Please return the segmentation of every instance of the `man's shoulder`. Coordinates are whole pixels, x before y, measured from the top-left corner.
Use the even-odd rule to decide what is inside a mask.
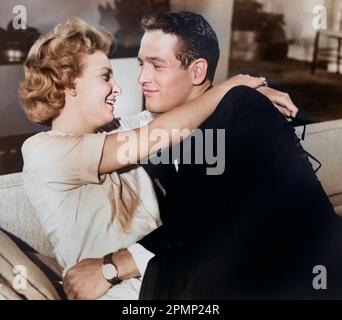
[[[121,131],[123,130],[127,130],[139,128],[146,125],[154,119],[154,115],[150,112],[146,110],[134,115],[120,119],[120,126],[119,130]]]

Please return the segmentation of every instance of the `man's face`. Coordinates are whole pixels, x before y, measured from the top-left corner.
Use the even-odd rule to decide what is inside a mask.
[[[194,87],[192,83],[191,73],[190,69],[185,69],[175,55],[177,49],[178,39],[175,35],[167,34],[159,30],[145,32],[141,42],[138,58],[141,68],[139,82],[142,86],[146,100],[146,108],[150,111],[156,113],[163,113],[176,107],[189,98]]]

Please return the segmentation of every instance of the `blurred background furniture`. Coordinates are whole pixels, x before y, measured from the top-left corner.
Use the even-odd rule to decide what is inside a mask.
[[[316,35],[314,43],[314,49],[312,65],[311,71],[313,75],[314,74],[320,60],[331,61],[336,61],[336,73],[339,74],[340,72],[340,66],[342,59],[342,54],[341,50],[342,44],[342,31],[335,30],[331,30],[327,29],[328,30],[319,30]],[[323,37],[329,39],[327,40],[335,40],[336,46],[320,47],[320,39]],[[329,41],[327,42],[329,45]]]

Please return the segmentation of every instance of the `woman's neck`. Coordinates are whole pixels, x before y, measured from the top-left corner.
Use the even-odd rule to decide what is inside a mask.
[[[58,131],[63,133],[79,135],[96,132],[96,128],[90,128],[82,119],[76,107],[66,103],[61,113],[57,118],[52,121],[52,130]]]

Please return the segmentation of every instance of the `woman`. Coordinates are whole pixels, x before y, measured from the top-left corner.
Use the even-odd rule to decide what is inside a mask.
[[[113,79],[111,66],[107,57],[112,41],[110,34],[102,30],[93,28],[76,18],[72,18],[63,25],[60,25],[37,41],[31,49],[25,64],[25,78],[21,84],[20,93],[21,102],[29,119],[35,123],[51,125],[52,131],[38,133],[26,141],[22,148],[24,159],[24,184],[31,201],[37,212],[44,229],[52,244],[58,263],[66,270],[85,258],[99,257],[134,243],[160,225],[157,201],[145,201],[144,194],[155,195],[151,183],[146,185],[145,171],[138,168],[125,173],[118,173],[117,170],[133,164],[162,148],[166,148],[172,143],[178,143],[184,135],[176,133],[183,129],[193,130],[209,117],[228,90],[237,85],[243,84],[256,88],[264,83],[264,79],[245,76],[238,76],[215,87],[202,96],[158,117],[149,124],[140,129],[128,131],[124,133],[99,133],[99,129],[114,120],[113,112],[116,98],[122,91]],[[139,279],[129,279],[110,289],[104,298],[113,299],[137,299],[141,283]],[[156,142],[150,134],[162,129],[169,139]],[[144,184],[140,183],[144,178]]]

